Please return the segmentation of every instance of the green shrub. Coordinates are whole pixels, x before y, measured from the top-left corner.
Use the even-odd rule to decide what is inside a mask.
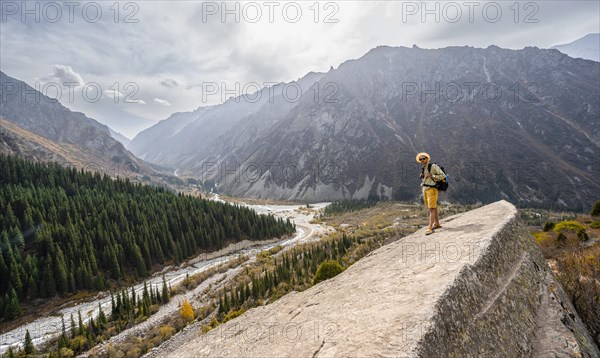
[[[548,239],[549,235],[545,232],[534,232],[533,235],[536,242],[536,243],[540,244],[544,242]]]
[[[343,268],[339,262],[334,260],[328,260],[330,261],[323,262],[318,268],[313,279],[313,285],[314,285],[320,282],[334,277],[343,271]]]
[[[590,214],[592,216],[600,216],[600,200],[597,200],[594,205]]]
[[[572,221],[563,221],[559,223],[554,226],[553,231],[558,232],[556,233],[561,233],[566,230],[571,230],[575,232],[585,231],[585,226],[580,223],[576,221],[570,220]]]
[[[590,228],[595,229],[600,229],[600,221],[595,221],[590,224]]]
[[[553,230],[558,233],[562,235],[565,230],[575,231],[579,240],[584,241],[590,240],[586,231],[585,226],[580,223],[576,221],[564,221],[555,225]]]
[[[547,232],[551,230],[555,227],[555,223],[551,222],[547,222],[544,224],[543,231],[546,232]]]
[[[66,347],[64,347],[60,349],[59,357],[60,356],[66,358],[70,358],[74,357],[74,351]]]
[[[242,308],[236,311],[232,311],[227,314],[224,319],[223,322],[226,322],[237,317],[241,315],[242,315],[246,310]]]
[[[176,331],[174,327],[173,326],[166,324],[168,325],[164,325],[159,328],[159,332],[160,336],[164,339],[168,339],[176,333]]]
[[[581,231],[579,231],[577,232],[577,236],[580,240],[581,241],[586,241],[590,239],[589,236],[585,230]]]

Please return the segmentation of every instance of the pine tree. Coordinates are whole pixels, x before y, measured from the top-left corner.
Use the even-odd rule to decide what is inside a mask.
[[[160,293],[158,287],[156,287],[156,291],[155,296],[156,301],[155,304],[160,304],[162,302],[162,298]]]
[[[58,342],[58,347],[59,349],[66,346],[68,344],[68,340],[66,331],[66,327],[64,318],[64,314],[61,318],[62,328],[61,335]]]
[[[20,271],[19,270],[19,265],[16,259],[16,255],[10,247],[7,251],[9,256],[8,261],[10,265],[10,275],[9,273],[10,281],[10,285],[15,291],[18,297],[23,297],[23,288]]]
[[[114,297],[114,295],[111,291],[111,316],[113,320],[115,320],[118,314],[118,312]]]
[[[123,306],[123,307],[122,311],[124,315],[126,315],[131,311],[131,307],[129,297],[127,292],[124,288],[121,293],[122,300],[121,302]]]
[[[117,292],[116,307],[117,316],[118,318],[122,318],[123,314],[123,310],[122,297],[120,292]]]
[[[17,296],[16,292],[13,288],[10,293],[10,296],[8,296],[8,302],[9,303],[5,304],[5,309],[4,316],[9,319],[13,319],[17,317],[21,314],[21,310],[18,297]]]
[[[91,317],[87,326],[87,331],[88,339],[92,344],[95,340],[96,336],[96,325],[94,320],[93,317]]]
[[[108,322],[106,315],[104,313],[101,305],[99,301],[98,306],[99,313],[98,316],[98,323],[102,329],[105,328]]]
[[[24,352],[26,356],[31,356],[35,354],[35,349],[29,330],[26,330],[26,333],[24,343]]]
[[[148,290],[147,284],[148,283],[144,282],[143,294],[142,298],[145,304],[146,303],[150,303],[151,300],[149,291]]]
[[[56,285],[51,264],[51,259],[49,255],[49,259],[47,262],[46,269],[45,267],[43,278],[44,296],[47,297],[52,297],[56,295]]]
[[[84,326],[81,314],[81,311],[78,311],[78,335],[84,336]]]
[[[167,285],[165,276],[163,274],[162,298],[162,303],[165,304],[169,302],[170,300],[170,293],[168,288]]]
[[[64,256],[62,251],[59,246],[56,251],[56,257],[54,261],[53,259],[54,265],[54,276],[56,283],[56,288],[62,295],[68,291],[68,279],[66,270],[66,266]]]
[[[136,300],[137,300],[135,290],[133,286],[131,288],[131,303],[132,307],[135,307],[137,305]]]
[[[75,338],[77,334],[76,327],[74,319],[73,314],[71,314],[70,319],[70,325],[71,339]]]
[[[223,297],[219,297],[219,308],[218,313],[219,315],[224,314],[226,313],[224,309],[224,304]]]
[[[253,275],[251,279],[252,283],[252,295],[255,300],[256,300],[259,298],[259,294],[258,279],[257,281]]]
[[[121,274],[121,270],[120,265],[115,252],[113,248],[111,248],[113,247],[109,248],[110,262],[110,267],[111,275],[114,279],[118,280],[122,277]]]
[[[156,300],[155,291],[152,286],[152,283],[149,288],[150,296],[150,301],[152,304],[156,303]]]
[[[225,313],[229,312],[231,304],[230,303],[229,296],[225,290],[224,292],[224,297],[223,301],[224,311]]]

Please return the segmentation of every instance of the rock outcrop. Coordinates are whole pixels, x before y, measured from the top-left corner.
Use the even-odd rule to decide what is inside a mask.
[[[466,213],[453,216],[443,221],[443,228],[426,237],[423,230],[376,250],[333,279],[323,282],[303,292],[290,294],[269,305],[253,309],[204,335],[198,333],[197,338],[167,356],[174,357],[406,357],[599,357],[600,353],[531,237],[518,221],[516,208],[504,200]]]

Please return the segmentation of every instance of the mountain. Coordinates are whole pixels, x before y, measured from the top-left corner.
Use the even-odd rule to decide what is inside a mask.
[[[17,154],[25,159],[44,161],[54,161],[92,170],[99,170],[112,176],[120,175],[133,176],[154,174],[154,170],[130,153],[120,142],[113,138],[108,127],[78,112],[74,112],[65,107],[57,100],[46,96],[25,83],[0,72],[0,116],[3,134],[0,149],[3,153]]]
[[[89,167],[90,163],[98,164],[97,161],[91,160],[90,156],[85,156],[85,152],[81,151],[74,145],[65,143],[60,144],[25,130],[11,122],[0,118],[0,153],[5,154],[15,155],[34,162],[56,162],[63,165],[67,165],[82,168]],[[110,161],[101,166],[90,168],[99,171],[103,171],[102,168],[110,167]]]
[[[580,58],[587,59],[595,61],[600,61],[600,33],[596,33],[594,34],[589,34],[577,40],[567,44],[553,46],[552,49],[556,49],[574,58]]]
[[[299,88],[302,93],[309,91],[309,87],[319,80],[324,74],[312,72],[291,84],[282,83],[262,89],[256,93],[231,98],[221,105],[201,107],[192,112],[175,113],[165,120],[139,133],[132,141],[128,147],[134,154],[143,159],[154,163],[179,168],[187,168],[198,164],[197,160],[205,156],[210,151],[225,144],[220,136],[229,137],[229,133],[236,132],[237,127],[242,123],[252,122],[251,126],[247,125],[243,128],[250,128],[253,133],[260,127],[269,126],[280,118],[278,114],[287,112],[294,104],[283,97],[283,88],[290,87],[289,91],[291,97],[294,90]]]
[[[450,175],[450,189],[442,199],[466,203],[489,202],[506,199],[524,206],[587,209],[600,194],[598,154],[600,150],[600,82],[600,63],[572,58],[554,50],[532,48],[509,50],[491,46],[487,48],[455,47],[428,50],[415,47],[377,47],[357,60],[349,60],[317,78],[319,91],[307,90],[297,102],[282,98],[258,104],[239,98],[215,107],[166,140],[153,143],[153,155],[146,159],[161,158],[160,164],[174,166],[184,173],[215,181],[220,191],[234,195],[315,201],[367,197],[416,200],[420,194],[416,153],[427,150],[435,161],[441,163]]]
[[[201,107],[196,110],[191,112],[181,112],[172,114],[170,117],[139,133],[129,144],[128,148],[140,158],[152,161],[156,163],[169,162],[161,158],[162,154],[169,150],[166,148],[157,148],[156,144],[160,142],[161,146],[171,138],[176,135],[191,122],[199,119],[211,107]]]
[[[122,134],[113,130],[109,127],[109,131],[112,137],[118,141],[125,147],[127,147],[131,141],[130,139],[126,137]]]

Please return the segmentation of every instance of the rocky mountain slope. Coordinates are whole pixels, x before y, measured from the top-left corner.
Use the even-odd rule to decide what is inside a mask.
[[[73,112],[54,99],[48,97],[25,83],[0,72],[0,117],[3,135],[0,141],[0,150],[4,153],[16,154],[27,159],[45,161],[56,161],[82,168],[104,172],[112,176],[134,176],[154,174],[154,170],[133,155],[118,141],[112,137],[110,129],[79,112]]]
[[[124,135],[109,128],[109,131],[112,137],[118,141],[125,147],[127,147],[131,141],[130,139],[124,136]]]
[[[279,119],[281,113],[285,113],[295,104],[284,99],[284,89],[288,84],[281,83],[270,87],[263,88],[256,93],[248,93],[238,97],[231,98],[221,105],[201,107],[191,112],[176,113],[155,125],[139,133],[132,141],[128,147],[132,152],[142,159],[158,164],[187,169],[193,167],[198,164],[197,160],[216,148],[220,150],[226,150],[227,145],[231,143],[230,137],[236,134],[244,138],[240,140],[250,140],[253,134],[259,133]],[[309,87],[318,81],[324,75],[320,73],[310,73],[292,84],[299,86],[301,93],[309,91]],[[291,97],[296,87],[289,89]],[[240,128],[244,128],[244,132],[240,133]]]
[[[239,103],[234,115],[228,114],[234,99],[208,110],[213,115],[194,120],[166,141],[158,140],[152,144],[156,153],[146,159],[160,158],[159,164],[175,166],[183,173],[215,181],[221,191],[234,195],[307,200],[311,201],[371,197],[411,200],[419,196],[418,167],[413,158],[418,151],[427,151],[451,173],[451,185],[447,199],[467,203],[508,199],[520,205],[577,209],[588,208],[600,192],[600,166],[596,160],[600,147],[600,63],[571,58],[557,51],[532,48],[508,50],[492,46],[485,49],[462,47],[434,49],[378,47],[356,60],[348,61],[318,78],[319,93],[308,88],[296,102],[285,99],[261,104]]]
[[[378,249],[332,279],[320,283],[303,292],[289,294],[270,304],[252,309],[205,334],[193,331],[186,337],[195,337],[166,347],[175,347],[174,351],[160,351],[160,356],[175,357],[344,357],[352,356],[405,357],[477,357],[481,356],[524,357],[599,357],[600,352],[560,285],[554,277],[539,249],[517,218],[516,208],[505,200],[443,220],[443,228],[431,236],[425,236],[423,230]]]

